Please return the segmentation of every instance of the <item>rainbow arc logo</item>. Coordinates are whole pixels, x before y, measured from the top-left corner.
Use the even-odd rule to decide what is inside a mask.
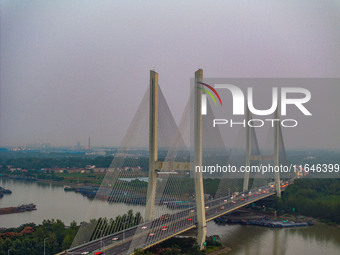
[[[222,102],[220,97],[216,90],[211,86],[208,84],[201,82],[196,82],[210,89],[217,97],[222,107]],[[212,99],[214,102],[216,106],[217,104],[217,103],[212,93],[208,90],[201,87],[197,87],[207,93]]]

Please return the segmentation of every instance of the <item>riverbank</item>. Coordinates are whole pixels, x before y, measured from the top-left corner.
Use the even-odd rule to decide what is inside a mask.
[[[89,184],[81,183],[75,183],[59,181],[56,181],[44,179],[37,179],[37,182],[40,183],[44,183],[58,185],[63,186],[78,187],[85,186],[89,186]],[[97,184],[91,184],[91,186],[95,186],[98,187],[101,185]]]
[[[283,214],[278,217],[278,219],[286,219],[292,221],[307,221],[312,223],[316,225],[325,225],[334,226],[340,228],[340,224],[337,224],[333,222],[329,222],[321,219],[317,219],[312,217],[301,215]]]
[[[227,253],[231,250],[231,248],[222,246],[223,247],[220,247],[216,250],[211,251],[209,252],[208,250],[207,254],[212,255],[219,255]]]
[[[254,210],[250,208],[244,208],[236,211],[230,214],[224,215],[215,219],[214,218],[214,223],[222,225],[229,224],[254,225],[265,226],[275,228],[295,227],[299,227],[316,225],[322,225],[320,224],[331,226],[340,227],[340,225],[335,223],[315,218],[308,216],[293,214],[284,214],[277,216],[275,212],[262,211]]]
[[[35,180],[27,179],[18,179],[8,176],[0,176],[0,178],[5,179],[12,180],[25,181],[30,182],[34,182],[50,184],[58,185],[63,186],[77,187],[82,186],[87,186],[90,184],[81,183],[83,182],[76,183],[64,181],[57,181],[49,179],[33,179]],[[91,186],[101,186],[98,184],[91,184]]]
[[[327,225],[340,227],[340,224],[338,224],[329,220],[303,215],[296,212],[294,213],[286,213],[278,215],[276,211],[271,212],[269,211],[261,211],[248,208],[247,209],[243,208],[243,209],[237,211],[245,213],[246,212],[247,212],[252,215],[261,217],[266,216],[275,219],[279,220],[298,221],[309,222],[315,224],[327,224]]]

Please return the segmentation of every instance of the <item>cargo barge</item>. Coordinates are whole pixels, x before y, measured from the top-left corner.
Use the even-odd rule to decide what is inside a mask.
[[[272,220],[268,218],[265,215],[263,218],[257,219],[233,219],[227,218],[222,216],[215,219],[214,220],[215,223],[220,224],[232,224],[251,225],[262,226],[266,227],[275,228],[281,228],[300,227],[311,226],[314,225],[310,222],[297,222],[285,220],[281,221],[277,220]]]
[[[22,205],[21,205],[17,207],[12,207],[0,208],[0,215],[4,214],[21,213],[21,212],[37,210],[35,205],[31,203],[30,204]]]
[[[0,194],[12,194],[12,191],[8,189],[6,189],[0,186]]]

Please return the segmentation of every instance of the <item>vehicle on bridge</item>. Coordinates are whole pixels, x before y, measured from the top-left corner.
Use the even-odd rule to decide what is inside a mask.
[[[160,220],[165,221],[170,219],[170,214],[165,214],[160,216]]]

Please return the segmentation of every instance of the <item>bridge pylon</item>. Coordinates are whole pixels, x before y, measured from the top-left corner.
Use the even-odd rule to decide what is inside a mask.
[[[162,163],[158,161],[158,73],[150,70],[150,100],[149,131],[149,171],[147,193],[146,202],[147,200],[145,215],[145,220],[150,221],[154,219],[155,204],[157,180],[157,170]],[[197,242],[203,250],[206,237],[206,220],[205,213],[204,194],[202,172],[197,172],[194,177],[197,219],[197,225],[198,231]],[[192,167],[202,165],[202,126],[201,103],[201,90],[195,87],[194,97],[194,158]],[[203,86],[197,82],[202,82],[203,76],[203,70],[200,69],[195,72],[195,86]]]
[[[273,136],[274,134],[273,155],[260,155],[258,147],[257,139],[255,133],[254,128],[248,125],[247,124],[246,131],[246,166],[250,166],[250,162],[251,160],[255,161],[270,160],[274,162],[274,166],[279,166],[279,148],[281,132],[280,128],[279,115],[279,101],[277,107],[274,113],[274,119],[277,121],[273,121],[273,131],[274,129]],[[280,174],[279,172],[275,172],[274,180],[275,178],[276,195],[281,198],[281,193]],[[243,190],[244,192],[249,190],[249,172],[246,172],[244,176]],[[246,107],[247,111],[246,115],[246,119],[247,123],[252,117],[248,107]],[[254,140],[255,142],[256,150],[256,154],[253,154],[252,149],[252,144]]]
[[[246,132],[246,166],[250,166],[250,159],[252,152],[252,128],[248,125],[247,124]],[[243,192],[248,191],[249,187],[249,177],[250,173],[249,172],[245,172],[243,188]],[[251,118],[251,114],[248,107],[246,107],[247,110],[246,115],[246,119],[247,123]],[[256,140],[256,137],[255,138]]]
[[[150,221],[153,219],[154,213],[156,193],[157,176],[156,167],[156,163],[158,159],[158,73],[154,72],[155,71],[150,71],[150,101],[149,110],[150,108],[149,117],[149,171],[147,191],[145,217],[145,221]]]
[[[204,70],[200,69],[195,72],[194,104],[194,162],[193,160],[194,165],[192,168],[193,170],[195,166],[202,166],[202,116],[201,112],[202,104],[201,106],[202,94],[202,90],[197,88],[203,86],[197,82],[202,82],[203,76],[203,71]],[[204,192],[202,172],[200,171],[194,172],[195,190],[196,205],[197,217],[197,226],[198,230],[197,241],[198,245],[203,249],[206,247],[204,245],[205,241],[207,232],[206,227],[205,206],[204,201]]]
[[[274,164],[275,166],[279,166],[279,152],[280,134],[280,125],[279,121],[275,121],[274,126]],[[279,197],[281,197],[281,193],[280,174],[278,170],[276,173],[275,171],[275,179],[276,195]],[[275,119],[279,120],[279,102],[278,104],[275,113]]]

